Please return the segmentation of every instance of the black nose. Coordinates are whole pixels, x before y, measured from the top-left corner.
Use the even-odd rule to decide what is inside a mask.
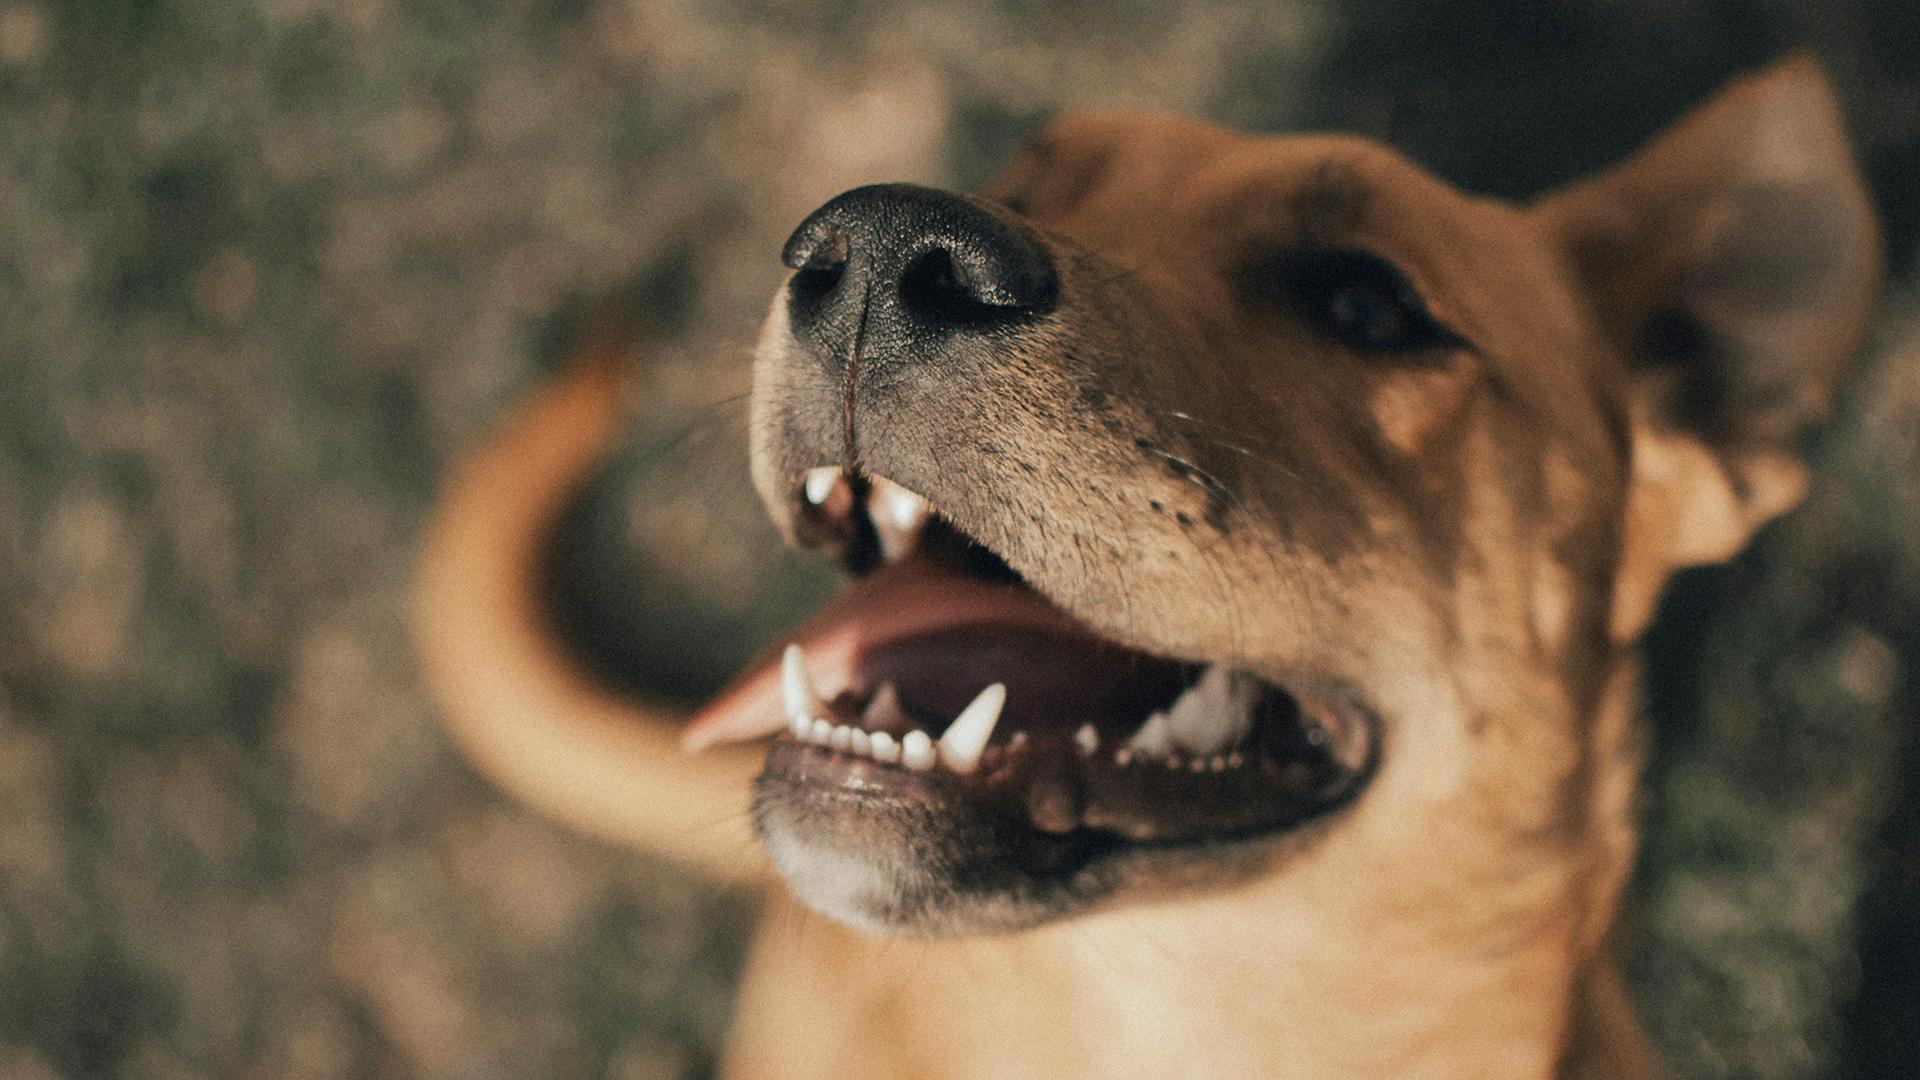
[[[864,186],[839,195],[808,216],[786,242],[782,261],[797,272],[789,286],[789,316],[795,336],[826,355],[839,354],[859,334],[880,345],[889,337],[980,331],[1049,311],[1058,295],[1058,276],[1045,251],[1013,222],[982,205],[940,190],[905,184]]]

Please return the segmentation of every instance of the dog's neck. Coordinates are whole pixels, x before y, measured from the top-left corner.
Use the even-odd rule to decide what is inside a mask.
[[[1632,793],[1639,767],[1632,665],[1624,656],[1589,724],[1588,752],[1576,767],[1586,819],[1517,857],[1509,834],[1477,845],[1469,822],[1438,831],[1383,800],[1360,802],[1336,827],[1343,835],[1266,882],[1160,904],[1132,904],[1012,936],[934,942],[873,939],[832,924],[783,899],[773,901],[741,1006],[760,1022],[740,1031],[729,1062],[737,1077],[1285,1077],[1529,1078],[1645,1075],[1644,1040],[1604,943],[1634,854]],[[1487,804],[1486,790],[1460,792],[1462,813]]]

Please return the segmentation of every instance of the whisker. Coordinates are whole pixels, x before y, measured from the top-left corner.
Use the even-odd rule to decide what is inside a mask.
[[[1182,476],[1225,501],[1250,520],[1256,518],[1248,503],[1217,476],[1187,458],[1153,445],[1144,445],[1146,451],[1179,467]],[[1266,541],[1255,545],[1276,575],[1290,582],[1296,598],[1304,607],[1306,618],[1318,617],[1318,601],[1314,590],[1309,585],[1304,570],[1296,559],[1282,558]],[[1327,481],[1307,477],[1287,464],[1256,452],[1247,446],[1217,438],[1204,431],[1183,432],[1184,437],[1227,449],[1313,489],[1323,489]],[[1184,410],[1149,410],[1148,415],[1173,419],[1200,429],[1213,428],[1212,423]],[[1204,547],[1198,539],[1189,538],[1189,543],[1210,564],[1217,562],[1220,556]],[[1226,595],[1222,605],[1237,613],[1238,606]],[[1221,572],[1214,569],[1216,579]]]

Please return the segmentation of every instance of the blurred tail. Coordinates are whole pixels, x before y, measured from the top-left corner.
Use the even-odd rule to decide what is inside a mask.
[[[694,757],[681,753],[677,739],[685,717],[674,710],[613,692],[573,660],[555,633],[540,594],[543,550],[556,523],[602,459],[622,415],[618,350],[604,346],[539,390],[466,460],[440,495],[427,526],[418,576],[414,626],[426,678],[452,737],[482,773],[537,808],[596,836],[663,854],[729,881],[757,879],[765,866],[747,820],[750,783],[760,756],[744,748],[719,748]]]

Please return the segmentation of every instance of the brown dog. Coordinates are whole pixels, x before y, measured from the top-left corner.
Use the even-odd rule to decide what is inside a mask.
[[[1634,855],[1640,744],[1633,647],[1671,570],[1727,558],[1803,492],[1796,438],[1823,411],[1862,334],[1880,271],[1875,227],[1826,81],[1801,59],[1739,83],[1620,168],[1524,207],[1462,196],[1378,145],[1342,137],[1255,138],[1156,113],[1088,113],[1061,118],[979,199],[899,185],[849,191],[802,223],[757,354],[753,450],[756,487],[792,541],[839,554],[859,580],[684,733],[701,757],[676,757],[677,719],[607,694],[568,663],[546,630],[533,572],[547,526],[602,451],[618,382],[605,364],[584,365],[512,424],[451,489],[427,548],[420,615],[428,670],[467,749],[504,782],[572,820],[737,877],[760,872],[720,808],[753,800],[756,833],[800,907],[765,922],[738,1011],[731,1074],[758,1077],[1636,1077],[1657,1072],[1607,944]]]

